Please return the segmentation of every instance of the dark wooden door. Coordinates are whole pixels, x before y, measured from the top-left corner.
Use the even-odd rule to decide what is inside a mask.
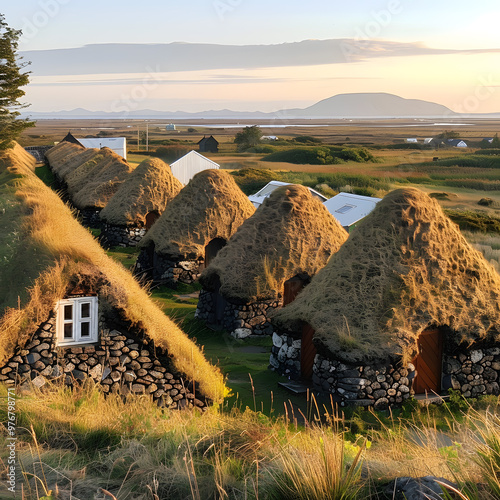
[[[221,249],[226,245],[226,240],[222,238],[214,238],[206,245],[205,250],[205,267],[208,267],[211,262],[216,256]]]
[[[443,344],[443,337],[442,332],[438,329],[429,329],[421,333],[418,339],[418,353],[413,361],[417,374],[413,382],[413,387],[415,394],[431,393],[434,392],[439,394],[441,390],[442,358]]]
[[[308,324],[305,324],[302,329],[301,350],[301,375],[303,379],[309,380],[312,376],[314,359],[317,352],[315,347],[312,341],[314,333],[314,329]]]
[[[292,302],[293,302],[298,294],[310,280],[309,278],[305,279],[298,276],[294,276],[296,277],[291,278],[284,282],[283,303],[283,307]]]
[[[146,231],[148,231],[160,216],[159,212],[154,210],[148,213],[145,218],[145,225]]]

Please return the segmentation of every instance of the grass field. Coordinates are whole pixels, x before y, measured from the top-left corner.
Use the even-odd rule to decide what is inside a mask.
[[[393,497],[384,491],[394,477],[435,475],[457,483],[460,493],[453,497],[471,500],[500,499],[500,443],[499,398],[487,397],[467,402],[454,392],[443,406],[420,407],[413,399],[392,412],[378,413],[349,407],[342,413],[332,407],[328,399],[292,394],[277,384],[283,379],[268,369],[271,338],[236,340],[223,331],[212,331],[194,317],[199,286],[179,286],[176,291],[163,287],[150,289],[153,300],[201,347],[206,357],[221,368],[232,394],[224,403],[201,414],[195,411],[167,412],[153,405],[146,397],[104,397],[98,388],[89,385],[73,392],[56,385],[42,394],[35,389],[16,399],[19,476],[24,498],[50,500],[71,498],[126,499],[308,499],[384,499]],[[221,144],[221,153],[208,156],[227,170],[266,169],[258,173],[244,170],[237,180],[246,191],[255,190],[272,178],[309,185],[330,192],[349,190],[380,196],[397,187],[416,186],[436,198],[462,224],[476,228],[463,234],[499,270],[500,246],[500,170],[495,159],[475,158],[472,150],[404,150],[383,148],[409,137],[431,137],[445,130],[444,126],[407,127],[408,123],[336,123],[332,126],[267,128],[263,133],[287,139],[312,133],[325,144],[358,144],[369,148],[377,161],[373,163],[348,162],[336,165],[297,165],[262,161],[263,154],[237,154],[232,140],[236,129],[215,129],[195,123],[196,133],[187,133],[188,124],[180,124],[178,132],[166,132],[160,123],[148,122],[152,141],[168,140],[194,147],[203,134],[214,134]],[[70,121],[46,120],[22,135],[26,145],[61,139],[70,127],[76,137],[112,127],[114,135],[126,135],[132,145],[138,129],[145,129],[144,121]],[[464,138],[476,140],[497,133],[500,123],[484,121],[459,129]],[[130,269],[135,263],[137,249],[110,249],[107,254]],[[0,434],[0,472],[5,480],[8,455],[6,432]],[[48,168],[39,167],[37,173],[48,185],[54,180]],[[130,153],[129,162],[136,165],[147,156]],[[7,422],[6,409],[0,408],[1,422]],[[0,387],[0,397],[7,398],[6,388]],[[0,498],[8,493],[0,488]]]

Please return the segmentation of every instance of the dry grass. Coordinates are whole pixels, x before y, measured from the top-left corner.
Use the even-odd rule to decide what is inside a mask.
[[[17,199],[22,202],[14,207],[21,220],[21,229],[17,244],[20,252],[14,252],[10,264],[23,266],[17,280],[10,283],[15,293],[22,285],[29,289],[23,301],[6,309],[0,323],[0,366],[11,356],[14,345],[22,345],[41,320],[46,319],[58,299],[63,296],[71,281],[83,281],[95,287],[102,304],[118,309],[124,318],[144,332],[145,336],[153,340],[157,348],[164,349],[171,355],[173,366],[190,380],[198,381],[201,392],[214,401],[220,401],[225,391],[221,373],[207,361],[198,347],[153,303],[148,294],[122,266],[109,258],[87,230],[77,223],[68,207],[63,204],[60,198],[31,173],[15,179]],[[15,163],[7,167],[12,176],[23,173]]]
[[[312,196],[307,188],[297,185],[278,188],[266,199],[253,216],[245,221],[227,245],[219,253],[202,275],[200,281],[206,289],[214,290],[220,280],[220,293],[227,298],[246,301],[275,298],[282,293],[284,281],[300,273],[306,273],[311,276],[318,272],[347,239],[347,233],[338,222],[318,200]]]
[[[368,430],[369,439],[360,437],[355,442],[347,441],[344,427],[349,423],[333,412],[316,408],[304,427],[297,427],[286,416],[270,420],[259,412],[210,408],[202,414],[196,411],[166,412],[156,406],[148,396],[131,396],[125,401],[117,394],[105,396],[91,383],[74,390],[52,383],[41,391],[35,388],[17,398],[18,438],[18,463],[22,467],[25,499],[40,498],[51,490],[55,498],[102,498],[102,488],[117,498],[145,499],[156,498],[217,499],[282,499],[333,500],[362,498],[375,500],[394,478],[403,476],[418,477],[431,475],[455,482],[465,500],[493,500],[499,496],[500,479],[498,403],[485,411],[466,408],[462,415],[449,413],[447,431],[438,431],[436,419],[421,410],[411,421],[384,418],[378,430]],[[6,389],[0,386],[0,397],[6,397]]]
[[[121,184],[133,170],[125,160],[108,148],[94,149],[86,149],[70,143],[60,143],[49,151],[46,155],[53,170],[67,185],[68,193],[74,205],[80,209],[96,207],[101,208],[105,206],[110,199],[116,192]]]
[[[221,170],[211,169],[196,174],[193,178],[169,204],[164,212],[140,243],[143,248],[154,242],[156,253],[176,258],[184,258],[192,260],[200,257],[204,257],[206,245],[214,238],[222,238],[227,241],[236,231],[243,221],[254,213],[255,209],[252,204],[239,188],[230,174]]]
[[[457,344],[463,341],[473,342],[488,337],[496,338],[500,329],[500,277],[479,252],[469,245],[457,227],[443,213],[437,202],[415,188],[394,191],[385,197],[371,214],[362,221],[346,243],[294,302],[276,314],[277,321],[288,328],[297,328],[301,321],[309,322],[316,331],[316,338],[329,352],[346,361],[358,361],[377,357],[383,359],[391,355],[401,355],[408,361],[416,352],[416,341],[420,332],[431,325],[447,325],[455,333],[452,339]],[[350,346],[341,345],[338,331],[343,331],[347,326],[353,341]]]
[[[132,225],[142,227],[146,222],[146,215],[152,211],[157,211],[160,215],[164,211],[167,205],[182,190],[182,184],[173,176],[169,166],[160,159],[145,159],[123,183],[100,214],[101,218],[109,224],[118,225]]]

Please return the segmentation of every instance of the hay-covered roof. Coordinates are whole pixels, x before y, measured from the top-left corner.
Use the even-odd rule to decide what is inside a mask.
[[[291,304],[276,313],[274,320],[278,325],[295,330],[305,321],[315,329],[315,343],[335,357],[349,361],[359,361],[373,358],[388,359],[402,354],[404,360],[410,360],[416,353],[416,341],[421,332],[431,326],[447,326],[453,332],[448,340],[457,344],[496,336],[500,330],[500,277],[483,256],[469,245],[456,225],[447,218],[436,201],[417,189],[409,188],[392,191],[377,206],[373,212],[362,221],[346,243]]]
[[[220,279],[220,293],[227,298],[246,302],[274,298],[283,291],[284,281],[300,273],[307,273],[310,277],[323,268],[330,256],[338,250],[348,237],[346,232],[318,199],[314,197],[306,187],[298,185],[288,185],[276,189],[264,202],[252,217],[243,223],[226,247],[222,249],[201,276],[200,281],[205,288],[213,290],[217,287]]]
[[[80,209],[97,207],[102,209],[118,189],[123,181],[129,176],[133,169],[123,158],[108,148],[94,149],[87,149],[71,143],[65,142],[59,144],[50,150],[46,155],[52,169],[67,185],[68,193],[73,204]]]
[[[98,283],[99,303],[118,310],[126,321],[135,326],[160,349],[166,349],[171,356],[174,367],[188,378],[199,382],[200,392],[211,399],[219,400],[224,389],[221,373],[207,361],[200,350],[153,302],[145,291],[125,268],[107,256],[89,232],[74,219],[70,210],[50,188],[46,187],[12,150],[0,155],[0,268],[0,367],[12,355],[16,346],[24,345],[40,323],[48,318],[57,301],[62,298],[74,283]]]
[[[182,188],[182,184],[173,176],[169,166],[160,159],[154,158],[142,161],[123,183],[100,214],[101,219],[110,224],[117,225],[125,225],[144,226],[146,215],[153,210],[161,214],[169,202],[175,198]]]
[[[243,221],[252,215],[255,210],[254,206],[239,188],[230,174],[224,171],[216,169],[210,169],[198,173],[193,178],[169,204],[164,212],[142,240],[140,246],[145,247],[154,242],[156,253],[174,258],[196,259],[200,257],[204,257],[206,245],[214,238],[222,238],[227,241],[236,231]]]

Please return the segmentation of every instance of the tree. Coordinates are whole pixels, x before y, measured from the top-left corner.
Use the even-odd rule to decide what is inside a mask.
[[[256,125],[252,126],[246,127],[240,132],[236,134],[234,141],[238,146],[238,151],[244,151],[253,147],[261,143],[262,132],[260,128]]]
[[[21,58],[17,55],[18,41],[21,34],[21,30],[15,30],[9,27],[5,21],[5,16],[0,13],[0,150],[12,147],[14,141],[24,129],[34,126],[36,124],[28,119],[22,119],[18,118],[20,114],[19,110],[28,106],[28,104],[22,104],[18,100],[26,94],[21,88],[29,83],[29,72],[22,72],[22,69],[28,65],[28,62],[21,62]]]

